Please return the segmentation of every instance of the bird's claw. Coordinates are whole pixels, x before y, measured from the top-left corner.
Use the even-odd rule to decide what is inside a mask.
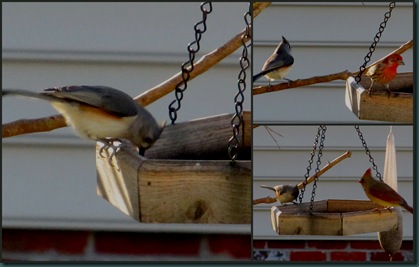
[[[103,145],[99,150],[99,155],[103,158],[107,157],[105,156],[107,155],[103,155],[103,151],[106,150],[108,151],[109,148],[112,148],[112,151],[108,159],[109,164],[113,166],[112,161],[113,158],[118,151],[122,148],[126,146],[127,145],[123,143],[118,139],[108,139],[104,140],[100,140],[103,144]],[[114,145],[114,141],[118,141],[121,143],[117,145]]]
[[[375,211],[379,213],[380,214],[381,214],[381,210],[379,208],[375,208],[371,211]]]

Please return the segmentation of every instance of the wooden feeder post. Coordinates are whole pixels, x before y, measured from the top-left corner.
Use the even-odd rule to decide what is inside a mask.
[[[167,126],[158,141],[145,154],[146,158],[139,156],[137,151],[130,146],[119,150],[112,160],[112,166],[108,161],[108,157],[103,158],[96,152],[98,179],[97,190],[98,194],[126,214],[141,222],[148,223],[214,223],[237,224],[251,224],[251,160],[238,160],[233,167],[228,159],[219,160],[209,159],[216,155],[227,154],[227,143],[232,134],[230,122],[233,114],[226,114]],[[250,152],[250,112],[245,112],[244,119],[243,147]],[[198,157],[191,159],[184,159],[194,155]]]

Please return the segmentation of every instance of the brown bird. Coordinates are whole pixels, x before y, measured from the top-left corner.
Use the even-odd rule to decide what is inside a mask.
[[[272,187],[264,185],[260,185],[260,187],[269,189],[275,192],[277,201],[282,204],[290,202],[296,203],[292,201],[296,200],[299,194],[299,190],[297,186],[298,185],[279,185]]]
[[[386,207],[390,207],[399,206],[404,208],[408,211],[413,214],[413,208],[409,206],[405,199],[401,196],[394,190],[388,185],[384,182],[375,180],[371,175],[371,169],[369,168],[362,177],[359,181],[361,184],[368,198],[373,202],[379,205]]]

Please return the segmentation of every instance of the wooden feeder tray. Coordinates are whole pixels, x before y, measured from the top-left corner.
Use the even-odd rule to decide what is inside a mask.
[[[310,216],[309,209],[310,203],[293,204],[289,204],[281,206],[273,206],[271,209],[271,222],[274,231],[281,235],[320,235],[339,236],[388,231],[397,224],[397,212],[388,210],[369,201],[359,200],[340,200],[328,199],[330,200],[315,201],[313,207],[313,211]]]
[[[241,139],[243,148],[239,155],[246,155],[249,159],[238,159],[233,167],[227,155],[228,141],[232,134],[231,123],[232,114],[220,115],[167,126],[153,147],[146,151],[145,157],[141,157],[135,149],[131,146],[118,150],[112,160],[112,165],[108,161],[108,157],[102,158],[98,152],[102,144],[97,145],[96,157],[97,173],[97,194],[132,218],[144,223],[198,223],[251,224],[251,172],[250,149],[250,112],[244,112],[244,131]]]
[[[345,103],[348,108],[361,120],[373,120],[406,123],[413,123],[413,73],[399,73],[390,84],[390,88],[392,92],[390,98],[384,86],[374,84],[373,89],[374,90],[370,96],[365,88],[369,88],[371,83],[370,78],[363,76],[359,84],[358,85],[353,77],[349,77],[346,82]]]

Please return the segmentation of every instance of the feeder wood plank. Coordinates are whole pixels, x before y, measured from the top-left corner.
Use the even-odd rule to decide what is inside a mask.
[[[365,120],[373,120],[404,123],[413,123],[413,93],[392,92],[389,98],[387,91],[373,91],[371,97],[363,86],[368,86],[370,82],[361,81],[360,85],[356,83],[354,77],[349,77],[346,82],[345,103],[348,108],[360,119]],[[396,84],[406,83],[406,75],[398,74],[391,84],[395,83]],[[413,77],[410,73],[410,79],[413,87]]]
[[[150,223],[157,222],[190,223],[230,223],[249,224],[251,217],[251,191],[250,162],[244,163],[238,163],[235,167],[230,166],[229,161],[177,161],[149,160],[144,162],[138,174],[141,217],[141,221]]]
[[[152,147],[146,151],[145,156],[151,159],[214,159],[218,160],[223,159],[228,159],[228,155],[227,151],[228,141],[231,137],[233,133],[231,125],[231,121],[233,114],[223,114],[175,124],[166,126],[160,137]],[[243,111],[243,126],[240,130],[241,147],[239,153],[239,159],[250,159],[251,133],[251,111]]]
[[[230,124],[233,114],[225,114],[167,126],[159,139],[146,153],[146,158],[138,155],[138,150],[127,141],[121,140],[125,146],[117,151],[110,165],[109,154],[112,150],[103,152],[107,157],[102,157],[98,154],[102,144],[97,142],[96,161],[98,177],[97,188],[98,195],[102,197],[126,214],[142,222],[179,223],[214,223],[249,224],[251,220],[251,160],[237,160],[235,166],[230,166],[230,160],[210,160],[212,156],[217,159],[223,157],[228,158],[227,149],[228,141],[232,134],[232,129]],[[241,139],[244,149],[250,152],[246,155],[250,158],[251,127],[250,120],[251,112],[244,112],[244,127],[241,133]]]
[[[138,160],[139,156],[132,146],[131,150],[125,149],[123,153],[118,153],[118,161],[113,159],[112,164],[117,167],[111,166],[108,161],[108,157],[102,158],[97,151],[96,153],[97,185],[97,194],[127,215],[136,220],[140,219],[139,213],[138,188],[138,179],[136,179],[138,170],[142,164],[141,160]],[[99,145],[96,149],[100,149]]]
[[[251,220],[251,161],[236,161],[236,165],[231,166],[229,160],[218,161],[202,160],[171,160],[149,159],[139,156],[133,147],[126,147],[119,150],[113,158],[111,166],[108,161],[108,157],[102,158],[97,151],[96,157],[98,178],[97,189],[98,195],[102,197],[126,214],[135,219],[147,223],[215,223],[238,224],[249,224]]]
[[[390,229],[397,223],[397,215],[396,213],[375,204],[370,201],[356,200],[323,200],[314,202],[313,208],[313,212],[310,216],[309,211],[310,203],[291,204],[280,206],[275,206],[271,208],[271,222],[274,231],[281,235],[325,235],[336,236],[360,234],[364,233],[382,231]],[[378,207],[378,211],[372,210]]]

